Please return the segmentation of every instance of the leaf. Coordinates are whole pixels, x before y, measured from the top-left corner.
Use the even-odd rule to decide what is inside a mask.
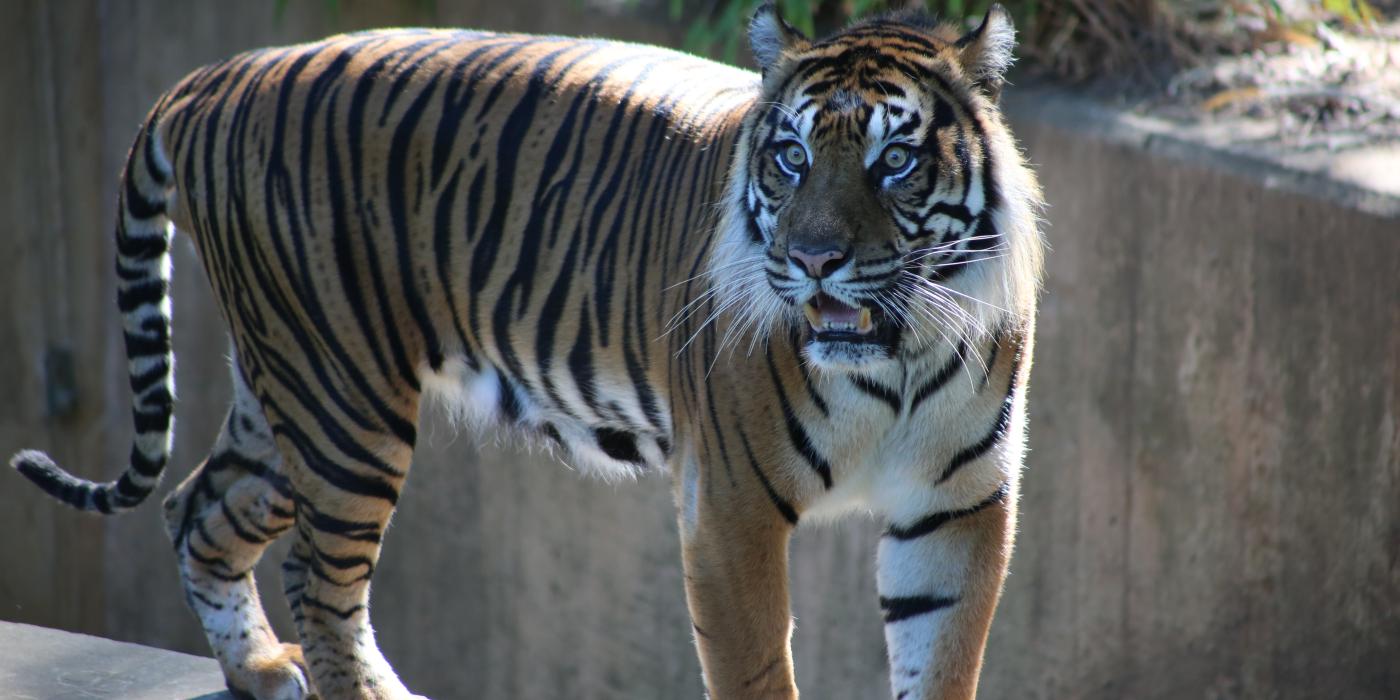
[[[1322,5],[1325,10],[1340,17],[1344,22],[1354,25],[1367,25],[1377,23],[1380,19],[1380,14],[1365,0],[1323,0]]]
[[[857,19],[877,10],[882,3],[881,0],[854,0],[851,4],[850,19]]]
[[[815,11],[813,0],[782,0],[781,7],[784,18],[809,38],[815,34],[814,17]]]
[[[1263,91],[1257,87],[1247,87],[1243,88],[1227,89],[1216,93],[1201,103],[1200,108],[1208,112],[1214,112],[1236,103],[1255,101],[1263,96]]]

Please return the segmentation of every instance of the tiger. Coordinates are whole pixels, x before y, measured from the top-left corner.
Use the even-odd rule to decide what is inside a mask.
[[[580,471],[609,479],[666,469],[672,475],[687,604],[709,698],[796,698],[787,566],[789,538],[799,524],[866,512],[884,519],[875,572],[893,698],[974,698],[992,618],[1011,555],[1026,431],[1026,399],[1044,244],[1038,225],[1042,194],[997,105],[1016,38],[1010,15],[996,4],[968,31],[912,10],[863,19],[823,39],[809,38],[764,3],[747,26],[757,73],[656,47],[599,40],[438,29],[375,30],[245,53],[193,72],[157,100],[131,146],[118,191],[115,265],[136,432],[127,468],[103,484],[71,476],[40,451],[19,451],[11,466],[62,503],[107,515],[135,509],[156,488],[172,452],[174,392],[170,286],[173,234],[190,235],[229,331],[233,401],[209,455],[163,501],[186,599],[237,698],[400,698],[413,697],[376,645],[368,598],[382,540],[409,470],[422,408],[435,401],[478,428],[528,436]],[[280,641],[266,619],[252,571],[268,544],[286,535],[293,541],[281,572],[299,643]]]

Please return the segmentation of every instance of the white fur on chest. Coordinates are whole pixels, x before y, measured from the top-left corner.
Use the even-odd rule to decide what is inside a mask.
[[[1013,473],[1020,454],[1017,440],[1004,440],[989,453],[989,459],[940,485],[936,480],[957,453],[986,435],[994,406],[1005,398],[997,388],[984,385],[984,371],[974,363],[959,369],[935,395],[911,410],[912,397],[927,373],[890,371],[872,379],[887,387],[898,387],[902,403],[897,413],[884,401],[856,388],[848,377],[837,375],[815,380],[827,401],[828,416],[824,418],[814,411],[803,415],[810,421],[815,414],[828,429],[810,437],[819,449],[830,456],[833,486],[807,503],[803,520],[826,521],[856,511],[891,517],[963,508],[986,497]]]

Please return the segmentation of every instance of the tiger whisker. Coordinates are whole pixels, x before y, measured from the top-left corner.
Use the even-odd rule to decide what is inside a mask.
[[[905,293],[906,307],[922,315],[937,334],[951,347],[957,346],[944,330],[945,327],[952,325],[947,318],[935,313],[935,309],[925,305],[916,303],[914,299],[908,296],[909,290],[905,288],[895,288]],[[921,324],[914,324],[911,318],[908,322],[909,327],[914,328]]]
[[[1008,257],[1009,253],[1002,253],[994,255],[964,260],[958,260],[940,263],[931,263],[920,266],[927,269],[937,269],[967,265]]]
[[[707,289],[676,312],[668,323],[667,335],[697,311],[704,302],[712,297],[725,294],[737,287],[754,283],[762,279],[762,272],[755,272],[736,277],[730,278]],[[666,335],[662,334],[657,340]]]
[[[1010,314],[1010,311],[1000,306],[972,296],[951,287],[946,286],[907,271],[904,273],[920,283],[938,291],[950,293],[1001,312],[1005,314]]]
[[[976,329],[977,322],[966,309],[955,303],[953,299],[939,293],[947,287],[905,287],[912,293],[921,298],[933,308],[938,308],[949,322],[955,317],[960,323],[951,324],[959,338],[971,351],[973,356],[986,374],[989,371],[970,334],[963,329]],[[974,381],[969,368],[967,372],[970,381]],[[922,283],[928,281],[911,275]]]
[[[907,263],[916,260],[940,254],[963,252],[958,250],[956,245],[950,245],[933,248],[914,249],[905,254],[904,258]],[[978,251],[979,252],[984,252],[1000,250],[1009,250],[1009,243],[1002,241],[992,246]]]
[[[984,373],[988,372],[986,362],[967,331],[968,323],[955,324],[946,316],[947,312],[941,306],[931,305],[915,305],[916,309],[935,323],[935,328],[940,328],[945,324],[952,329],[959,342],[955,345],[951,339],[940,330],[940,334],[946,342],[955,347],[965,348],[962,353],[970,353],[971,357],[982,369]],[[964,362],[964,371],[971,385],[975,386],[975,380],[968,362]],[[968,355],[963,354],[965,361]]]
[[[751,257],[743,259],[731,261],[721,265],[710,267],[696,275],[680,281],[663,288],[662,291],[666,292],[690,282],[705,277],[718,277],[720,272],[737,267],[752,264],[755,259]]]
[[[687,340],[676,353],[677,357],[684,352],[703,331],[726,311],[735,305],[745,300],[746,294],[739,293],[728,297],[722,301],[705,320],[701,322],[694,333]],[[737,278],[725,290],[731,290],[736,289],[741,290],[752,285],[761,279],[761,275],[756,272],[748,276]]]

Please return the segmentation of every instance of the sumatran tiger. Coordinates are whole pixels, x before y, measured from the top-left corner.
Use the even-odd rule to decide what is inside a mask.
[[[12,465],[55,498],[84,510],[113,514],[136,507],[155,488],[171,452],[173,396],[169,250],[174,229],[191,235],[231,333],[234,402],[209,456],[163,503],[187,597],[236,696],[260,698],[402,698],[410,695],[376,646],[367,599],[383,536],[409,470],[422,405],[435,396],[475,419],[537,436],[569,463],[601,476],[667,467],[673,474],[688,603],[706,687],[713,698],[795,698],[786,548],[798,523],[863,510],[885,518],[876,571],[894,698],[972,698],[1012,543],[1042,242],[1036,226],[1040,191],[996,106],[1015,31],[999,6],[967,34],[910,12],[863,21],[818,42],[793,29],[769,3],[754,14],[748,33],[760,75],[657,48],[594,40],[437,30],[373,31],[243,54],[192,73],[158,101],[134,141],[119,190],[116,265],[136,428],[130,464],[117,480],[100,484],[70,476],[41,452],[20,451]],[[301,645],[279,642],[265,619],[251,571],[268,544],[287,533],[295,540],[282,570]]]

